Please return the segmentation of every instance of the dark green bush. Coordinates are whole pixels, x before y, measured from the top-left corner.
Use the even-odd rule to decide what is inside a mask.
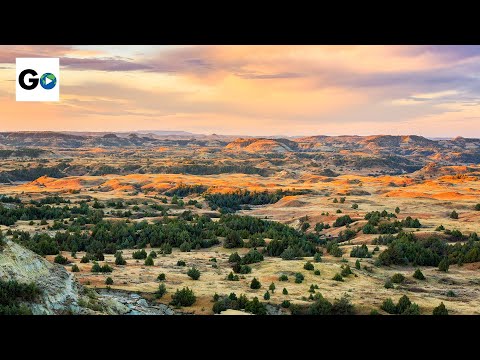
[[[138,259],[138,260],[142,259],[146,259],[147,258],[147,254],[145,250],[143,249],[139,250],[132,253],[132,258],[134,259]]]
[[[341,281],[343,282],[344,280],[342,276],[338,273],[336,273],[332,279],[333,280],[337,281]]]
[[[241,258],[237,252],[232,253],[229,257],[228,263],[229,262],[230,263],[240,263],[242,259]]]
[[[352,274],[352,272],[350,267],[348,264],[342,269],[341,274],[342,277],[346,277],[351,274]]]
[[[302,283],[304,279],[304,275],[301,273],[296,273],[295,276],[295,283]]]
[[[171,304],[175,306],[190,306],[194,304],[196,300],[196,296],[194,294],[193,290],[189,289],[188,287],[184,287],[181,291],[177,289],[175,294],[172,295],[172,299]]]
[[[161,283],[159,286],[158,290],[154,293],[155,298],[159,299],[162,298],[167,291],[166,292],[166,287],[164,283]],[[186,306],[188,306],[187,304]]]
[[[395,273],[391,278],[391,282],[399,284],[399,283],[403,283],[405,279],[404,275],[399,273]]]
[[[264,304],[260,303],[260,302],[257,297],[254,297],[250,302],[249,300],[245,306],[245,311],[249,312],[256,315],[266,315],[266,308]]]
[[[251,282],[250,287],[252,289],[259,289],[261,287],[261,283],[254,277]]]
[[[439,316],[442,315],[448,315],[448,311],[445,306],[443,302],[441,302],[440,305],[433,309],[433,315]]]
[[[333,225],[335,227],[339,227],[347,225],[352,223],[353,221],[349,215],[343,215],[345,216],[338,217],[335,221]]]
[[[394,288],[394,286],[391,280],[389,279],[385,282],[384,286],[386,289],[390,289]]]
[[[449,261],[447,257],[444,257],[440,262],[438,266],[439,271],[448,272],[449,266]]]
[[[54,261],[55,263],[64,265],[68,263],[68,259],[60,254],[58,255],[54,258]]]
[[[397,310],[396,306],[391,298],[386,298],[388,299],[385,299],[381,307],[381,309],[385,311],[390,314],[396,314]]]
[[[426,279],[424,275],[423,274],[420,269],[416,269],[413,275],[414,278],[420,280],[424,280]]]
[[[200,276],[200,271],[194,267],[192,267],[187,271],[187,275],[194,280],[198,280]]]
[[[309,261],[306,261],[308,262],[304,264],[304,269],[306,270],[310,270],[308,271],[314,270],[314,268],[313,264]]]

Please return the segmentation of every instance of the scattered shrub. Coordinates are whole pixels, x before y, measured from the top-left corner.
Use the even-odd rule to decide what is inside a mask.
[[[186,262],[182,260],[178,260],[176,265],[179,266],[186,266]]]
[[[194,294],[193,290],[189,289],[188,287],[184,287],[181,291],[177,289],[175,294],[172,295],[172,299],[171,304],[175,306],[190,306],[194,304],[196,300],[196,296]]]
[[[118,265],[126,265],[126,261],[123,257],[121,252],[117,252],[115,256],[115,264]]]
[[[192,248],[191,243],[186,241],[182,243],[179,248],[181,252],[190,252]]]
[[[241,258],[237,252],[232,253],[229,257],[228,263],[229,262],[230,263],[240,263],[242,259]]]
[[[420,269],[416,269],[413,275],[413,278],[420,280],[424,280],[426,279],[424,275],[423,274]]]
[[[295,283],[302,283],[304,279],[304,275],[301,273],[296,273],[295,276]]]
[[[79,267],[75,264],[74,264],[71,269],[71,272],[78,272],[80,271]]]
[[[410,306],[412,304],[409,298],[405,295],[404,295],[402,296],[401,296],[397,304],[396,309],[397,313],[399,314],[403,314]]]
[[[456,297],[456,293],[454,291],[450,290],[446,293],[447,298],[448,297]]]
[[[112,278],[111,277],[107,277],[105,281],[105,284],[108,285],[113,285],[113,283],[114,283]]]
[[[448,311],[445,306],[443,302],[441,302],[439,306],[435,307],[432,314],[438,316],[444,315],[448,315]]]
[[[282,291],[283,295],[288,295],[288,290],[285,288],[284,287]]]
[[[440,262],[438,266],[439,271],[448,272],[449,266],[449,261],[447,257],[444,257]]]
[[[332,314],[335,315],[353,315],[354,313],[354,308],[353,304],[351,304],[350,300],[345,296],[344,296],[339,299],[334,301],[334,302],[332,306]]]
[[[268,290],[267,292],[265,292],[264,296],[264,300],[269,300],[270,298],[270,294]]]
[[[321,271],[317,269],[314,271],[314,275],[318,275],[317,276],[321,274],[320,272]]]
[[[342,269],[341,274],[342,277],[346,277],[351,274],[352,274],[352,272],[350,267],[348,264]]]
[[[166,292],[166,287],[164,283],[161,283],[159,286],[158,290],[154,293],[155,298],[158,299],[162,298],[165,294],[167,291]],[[186,306],[188,306],[187,304]],[[192,293],[193,295],[193,292]]]
[[[68,259],[60,254],[58,254],[54,259],[54,261],[55,263],[64,265],[68,263]]]
[[[249,312],[256,315],[266,315],[266,308],[264,304],[260,303],[257,297],[254,297],[250,302],[249,300],[245,306],[245,311]]]
[[[255,249],[251,249],[241,260],[241,264],[243,264],[243,265],[255,263],[263,261],[264,259],[263,255]]]
[[[306,270],[310,270],[308,271],[314,270],[314,268],[313,264],[309,261],[308,260],[306,264],[304,264],[304,269]]]
[[[390,314],[396,314],[397,308],[396,310],[396,306],[391,298],[386,298],[388,299],[385,299],[380,308]]]
[[[145,250],[143,249],[139,250],[141,251],[136,251],[132,253],[132,258],[138,260],[145,259],[147,258],[147,254]]]
[[[387,279],[387,280],[384,285],[384,286],[386,289],[390,289],[394,288],[394,286],[391,280],[389,279]]]
[[[391,278],[392,283],[397,283],[395,284],[403,283],[405,279],[404,275],[399,273],[395,273]]]
[[[163,281],[167,278],[166,277],[165,273],[162,273],[158,275],[157,280],[162,281]]]
[[[145,260],[144,265],[147,266],[154,266],[154,261],[152,257],[148,256]]]
[[[252,281],[251,280],[250,288],[253,289],[259,289],[261,287],[261,283],[254,277]]]
[[[288,281],[288,276],[284,274],[283,274],[279,276],[279,281]]]
[[[336,273],[332,279],[333,280],[337,281],[341,281],[343,282],[344,280],[342,276],[338,273]]]
[[[112,272],[113,269],[107,264],[105,264],[102,266],[95,262],[93,266],[92,267],[91,271],[94,272],[108,273]]]
[[[272,282],[269,286],[269,289],[273,294],[276,288],[274,283]]]
[[[194,280],[198,280],[200,276],[200,271],[194,267],[193,267],[188,270],[187,275]]]
[[[232,281],[239,281],[239,279],[238,275],[234,275],[233,272],[230,272],[228,276],[227,275],[227,280]]]
[[[338,217],[335,221],[333,225],[335,227],[339,227],[351,224],[353,221],[349,215],[343,215],[345,216]]]

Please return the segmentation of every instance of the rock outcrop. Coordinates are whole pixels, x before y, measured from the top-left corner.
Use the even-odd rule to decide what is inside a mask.
[[[94,291],[85,289],[82,285],[77,282],[72,273],[67,272],[63,266],[52,264],[42,257],[14,242],[7,240],[0,251],[0,279],[4,281],[15,280],[21,283],[34,283],[41,291],[41,295],[35,303],[26,304],[31,310],[34,315],[43,314],[47,315],[60,314],[121,314],[129,312],[128,308],[114,299],[103,301]]]

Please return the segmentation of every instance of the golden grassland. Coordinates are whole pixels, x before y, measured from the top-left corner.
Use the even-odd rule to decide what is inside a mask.
[[[110,276],[115,283],[110,288],[139,292],[148,296],[155,292],[161,282],[157,280],[157,276],[162,273],[166,274],[165,284],[168,292],[159,302],[168,303],[176,289],[188,287],[194,290],[197,300],[194,305],[183,309],[184,311],[199,314],[212,314],[213,294],[227,295],[234,291],[237,295],[246,294],[250,299],[256,296],[263,301],[263,296],[273,281],[276,289],[268,302],[279,305],[284,299],[296,304],[308,304],[309,289],[312,284],[320,286],[317,291],[330,300],[347,295],[355,306],[358,314],[369,314],[372,309],[377,309],[381,314],[380,306],[388,296],[395,300],[404,294],[420,306],[421,313],[428,314],[442,301],[452,314],[480,314],[480,282],[478,278],[479,264],[469,264],[461,267],[451,265],[448,274],[431,267],[419,267],[427,279],[423,281],[412,278],[415,268],[410,266],[377,268],[372,266],[374,259],[360,259],[361,270],[355,269],[355,259],[348,256],[352,245],[342,246],[346,261],[326,254],[320,263],[313,263],[313,257],[288,261],[277,258],[266,257],[263,262],[252,264],[252,273],[241,275],[239,281],[230,281],[226,279],[231,270],[227,260],[233,250],[217,246],[213,248],[184,252],[174,249],[172,254],[156,257],[153,266],[144,266],[144,260],[136,260],[132,258],[132,250],[123,250],[123,256],[128,264],[124,266],[115,266],[113,255],[106,255],[103,263],[107,263],[113,268],[113,272],[108,274],[95,274],[91,272],[92,263],[81,264],[80,260],[84,253],[78,252],[75,259],[68,253],[63,253],[72,263],[66,266],[69,271],[73,262],[80,268],[80,272],[75,274],[80,283],[92,288],[106,288],[105,279]],[[385,281],[397,272],[406,276],[406,281],[394,289],[384,289]],[[341,267],[349,264],[354,274],[344,278],[344,283],[332,280],[334,275],[341,272]],[[188,277],[187,270],[193,266],[201,271],[200,280],[193,280]],[[313,271],[307,271],[303,267],[308,259],[320,273],[317,277]],[[250,289],[250,283],[255,276],[261,283],[262,287],[257,290]],[[300,271],[306,279],[300,284],[294,283],[294,275]],[[290,280],[283,282],[278,279],[281,274],[286,274]],[[176,266],[178,260],[185,260],[186,267]],[[211,258],[216,258],[218,269],[213,268]],[[446,296],[449,289],[458,296],[454,297]],[[239,254],[247,253],[247,249],[238,249]],[[364,265],[373,268],[372,272],[365,270]],[[288,296],[282,293],[283,288],[288,289]],[[54,256],[46,256],[52,262]],[[369,245],[369,251],[373,250],[373,246]]]

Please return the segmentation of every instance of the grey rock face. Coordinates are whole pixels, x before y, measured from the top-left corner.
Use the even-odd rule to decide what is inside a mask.
[[[80,303],[86,303],[84,293],[84,289],[76,280],[72,273],[67,272],[63,266],[51,263],[42,257],[16,243],[7,240],[6,244],[0,253],[0,279],[6,281],[11,280],[15,280],[22,283],[35,283],[41,291],[40,299],[36,303],[26,304],[31,310],[34,315],[41,314],[47,315],[60,314],[96,314],[100,313],[113,314],[120,314],[126,312],[125,307],[121,304],[113,300],[107,303],[98,303],[99,308],[103,311],[93,310],[84,306],[80,306]]]

